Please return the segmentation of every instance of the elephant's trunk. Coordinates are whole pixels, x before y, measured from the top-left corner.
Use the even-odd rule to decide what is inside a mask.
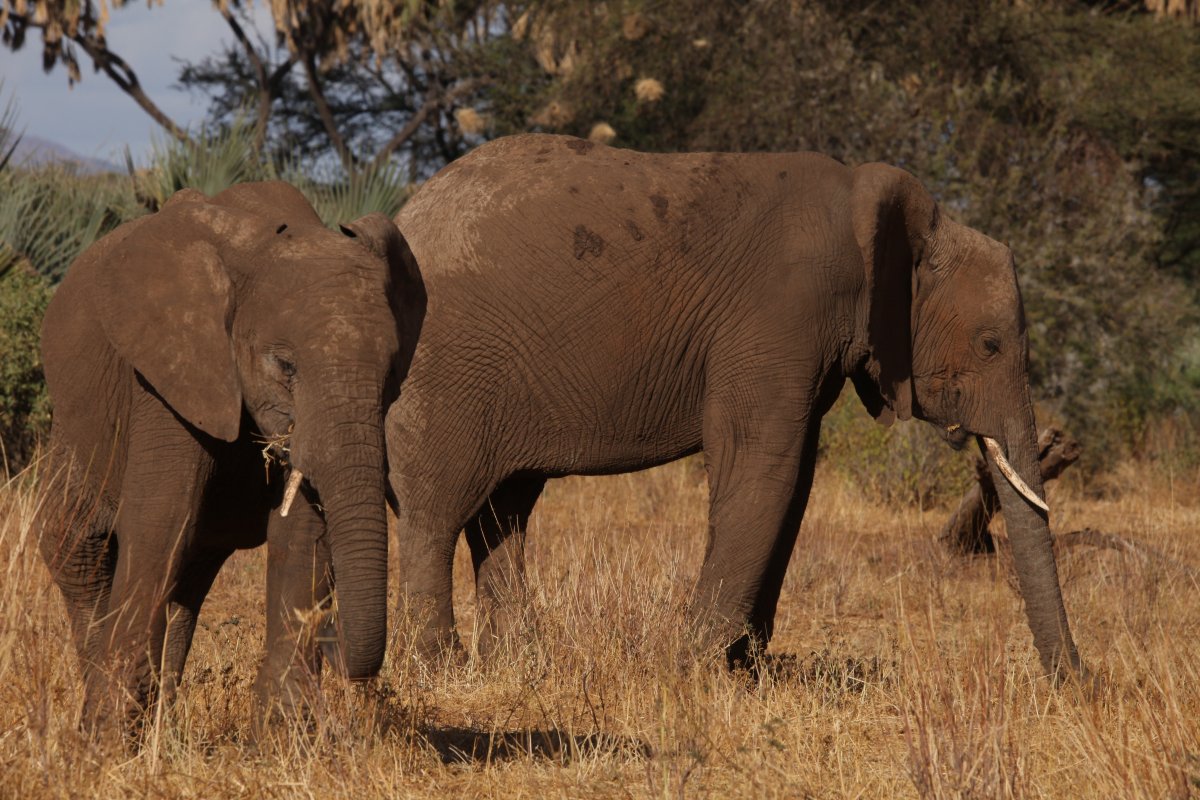
[[[382,664],[386,643],[387,569],[388,538],[385,505],[385,480],[381,400],[373,396],[370,400],[356,403],[350,412],[344,407],[324,419],[342,421],[326,427],[325,435],[318,437],[320,458],[306,460],[304,465],[324,507],[336,589],[341,668],[349,679],[373,678]]]
[[[1023,497],[1004,475],[1000,465],[980,440],[980,448],[984,450],[1005,518],[1016,572],[1035,644],[1047,673],[1060,679],[1071,673],[1082,677],[1084,671],[1071,635],[1062,597],[1048,520],[1048,514]],[[1002,445],[1011,467],[1036,497],[1044,497],[1037,451],[1034,417],[1027,390],[1025,400],[1005,425]]]

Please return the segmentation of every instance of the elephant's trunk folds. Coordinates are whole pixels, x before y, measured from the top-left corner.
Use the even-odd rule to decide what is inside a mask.
[[[319,427],[321,419],[355,420],[319,431],[315,441],[320,457],[305,465],[307,477],[316,488],[325,512],[337,597],[337,616],[342,666],[348,679],[373,678],[382,664],[386,642],[388,536],[385,503],[384,450],[381,400],[376,396],[353,400],[354,409],[338,408],[336,414],[324,409],[315,418]],[[300,471],[295,469],[288,480],[298,485]],[[340,396],[336,389],[327,394]]]
[[[1084,673],[1069,627],[1059,581],[1045,504],[1040,501],[1043,490],[1037,456],[1036,437],[1032,408],[1027,404],[1005,427],[1006,458],[998,443],[981,441],[1006,520],[1014,565],[1036,647],[1046,672],[1059,678],[1072,674],[1081,677]]]
[[[326,506],[338,603],[338,625],[342,660],[346,677],[353,679],[373,678],[381,666],[386,645],[387,585],[387,533],[383,490],[381,485],[369,501],[348,504],[341,499]],[[368,487],[359,487],[353,494],[365,496]]]

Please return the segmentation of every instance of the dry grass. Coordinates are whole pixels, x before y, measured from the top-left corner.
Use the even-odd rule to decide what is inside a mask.
[[[1085,698],[1036,678],[1036,658],[1018,601],[998,562],[954,560],[933,543],[946,512],[872,507],[830,472],[821,472],[781,602],[772,670],[758,682],[686,660],[690,638],[680,613],[703,552],[706,508],[702,469],[686,461],[639,475],[557,481],[549,487],[531,526],[527,637],[493,665],[427,670],[405,657],[403,620],[382,677],[369,691],[351,690],[327,677],[312,733],[282,731],[278,745],[257,750],[246,744],[251,686],[263,642],[263,551],[240,553],[226,566],[203,612],[179,705],[151,725],[140,753],[100,752],[76,735],[81,685],[62,607],[27,529],[37,494],[11,485],[0,491],[0,797],[397,797],[439,795],[459,797],[1186,797],[1200,795],[1200,601],[1193,581],[1168,567],[1108,551],[1072,549],[1061,563],[1068,604],[1083,654],[1109,680],[1101,697]],[[1130,489],[1107,501],[1052,492],[1056,528],[1100,527],[1136,538],[1185,564],[1200,565],[1200,517],[1194,478],[1156,481],[1147,470],[1129,467]],[[457,593],[463,631],[473,624],[469,558],[460,550]]]

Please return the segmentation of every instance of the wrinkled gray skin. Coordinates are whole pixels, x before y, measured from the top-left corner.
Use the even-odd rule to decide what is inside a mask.
[[[392,222],[381,214],[368,215],[337,232],[326,229],[301,194],[285,183],[241,184],[209,199],[194,189],[178,193],[157,214],[123,225],[77,259],[49,306],[43,328],[43,360],[54,409],[45,509],[39,521],[41,551],[66,602],[85,685],[83,728],[95,733],[118,727],[135,730],[160,687],[172,695],[183,668],[200,607],[221,565],[234,550],[268,542],[268,653],[258,675],[258,695],[266,710],[296,702],[301,682],[319,666],[314,648],[299,646],[300,616],[327,603],[337,575],[339,646],[329,648],[350,678],[375,675],[385,651],[387,543],[382,415],[407,367],[424,312],[424,289],[410,251]],[[263,442],[295,427],[288,452],[276,453],[308,478],[288,517],[278,513],[286,467],[264,465]]]
[[[522,579],[524,526],[547,477],[606,474],[642,469],[703,451],[710,489],[710,531],[692,610],[719,630],[732,663],[743,662],[752,639],[765,647],[813,478],[820,422],[848,379],[876,418],[923,418],[960,447],[971,434],[994,437],[1035,493],[1042,492],[1028,379],[1026,326],[1011,253],[1006,247],[947,218],[914,176],[882,163],[850,168],[816,153],[643,155],[561,136],[529,135],[496,140],[448,166],[426,184],[396,218],[424,271],[430,310],[403,394],[386,415],[389,479],[400,512],[401,596],[428,616],[418,647],[426,653],[457,646],[451,602],[451,565],[458,532],[466,528],[489,639],[506,635],[511,622],[497,596]],[[1081,670],[1063,606],[1046,516],[995,474],[1034,640],[1047,673]]]

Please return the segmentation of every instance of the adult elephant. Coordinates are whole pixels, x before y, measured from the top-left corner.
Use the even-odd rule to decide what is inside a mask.
[[[524,135],[488,143],[435,175],[396,217],[425,273],[431,309],[404,393],[386,416],[390,482],[399,505],[402,595],[428,612],[419,647],[426,652],[457,645],[451,601],[451,566],[457,535],[465,526],[489,637],[505,633],[504,609],[495,602],[503,587],[521,578],[524,526],[547,477],[605,474],[648,468],[702,450],[710,485],[709,541],[692,605],[722,633],[731,662],[744,660],[752,639],[765,646],[811,485],[821,420],[849,377],[868,411],[883,421],[916,417],[932,423],[954,446],[979,436],[995,474],[1035,645],[1049,674],[1081,670],[1061,597],[1038,467],[1024,316],[1010,249],[948,218],[913,175],[882,163],[851,168],[819,154],[644,154],[560,136]]]
[[[286,183],[237,185],[211,198],[191,189],[176,193],[157,214],[124,224],[77,259],[47,309],[42,336],[45,371],[54,409],[40,549],[65,599],[85,684],[84,727],[95,733],[109,720],[137,723],[160,687],[170,695],[180,677],[202,602],[223,562],[235,550],[268,542],[268,651],[256,682],[261,701],[293,703],[299,680],[319,663],[299,643],[302,617],[326,604],[337,577],[339,647],[330,648],[351,679],[376,674],[386,646],[386,538],[383,412],[398,390],[424,314],[424,288],[410,250],[389,218],[370,214],[336,232],[326,228],[301,194]],[[299,488],[306,498],[288,509]]]

